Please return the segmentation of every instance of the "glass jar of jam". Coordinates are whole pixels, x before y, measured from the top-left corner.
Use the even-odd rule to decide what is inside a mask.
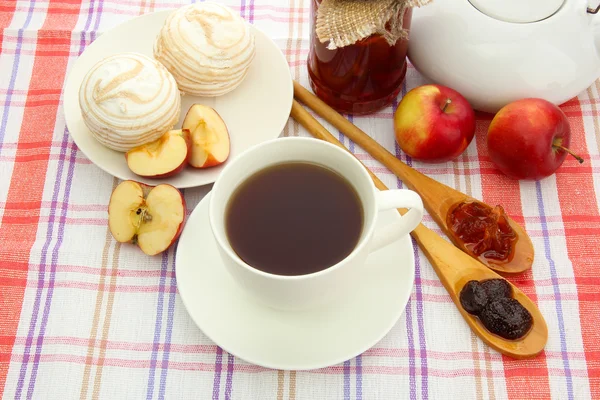
[[[321,43],[317,36],[315,28],[318,8],[322,0],[311,0],[311,27],[310,50],[308,58],[308,69],[310,85],[316,95],[333,108],[342,113],[358,115],[372,113],[389,105],[400,92],[407,71],[407,61],[408,39],[399,39],[391,46],[382,35],[374,34],[351,45],[331,50],[327,48],[327,43]],[[403,20],[402,24],[405,29],[409,30],[412,14],[412,9],[408,7],[401,17]]]

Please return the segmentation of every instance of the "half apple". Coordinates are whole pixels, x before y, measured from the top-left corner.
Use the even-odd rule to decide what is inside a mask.
[[[191,154],[191,136],[189,130],[185,129],[179,130],[171,130],[167,132],[157,140],[139,146],[125,153],[127,164],[131,171],[140,176],[152,178],[163,178],[175,175],[183,170],[187,164]]]
[[[143,252],[149,255],[156,255],[168,249],[180,235],[184,225],[186,207],[184,198],[180,191],[171,185],[163,184],[153,187],[130,180],[125,180],[116,187],[111,196],[108,209],[109,217],[109,228],[112,235],[117,241],[123,243],[130,242],[138,245]]]
[[[217,112],[213,108],[200,104],[195,104],[190,107],[181,127],[190,131],[192,141],[191,156],[188,163],[195,168],[204,168],[213,167],[221,164],[226,161],[229,156],[230,150],[230,142],[229,133],[226,124]]]

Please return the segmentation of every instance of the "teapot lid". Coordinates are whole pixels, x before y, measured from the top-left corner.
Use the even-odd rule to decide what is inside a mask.
[[[548,18],[558,11],[566,0],[468,0],[471,4],[481,12],[492,18],[513,23],[530,23],[539,21]]]

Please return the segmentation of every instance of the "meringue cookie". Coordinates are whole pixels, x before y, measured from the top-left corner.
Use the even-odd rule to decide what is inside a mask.
[[[255,40],[248,24],[227,6],[212,2],[203,2],[182,7],[170,14],[155,41],[154,46],[154,57],[166,66],[175,78],[181,91],[198,96],[220,96],[233,90],[242,82],[255,55]]]
[[[125,152],[135,147],[157,139],[177,123],[180,115],[181,103],[181,95],[174,78],[163,65],[147,56],[136,53],[121,53],[106,58],[93,66],[83,79],[79,93],[79,102],[84,122],[96,140],[107,147],[116,151]]]

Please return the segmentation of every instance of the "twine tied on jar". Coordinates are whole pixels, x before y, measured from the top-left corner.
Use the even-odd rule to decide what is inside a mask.
[[[402,26],[402,17],[408,8],[424,6],[433,0],[323,0],[320,5],[317,14],[315,31],[320,42],[324,43],[329,42],[326,47],[332,50],[340,47],[344,47],[375,34],[382,35],[390,46],[394,45],[397,40],[408,38],[408,33]]]

